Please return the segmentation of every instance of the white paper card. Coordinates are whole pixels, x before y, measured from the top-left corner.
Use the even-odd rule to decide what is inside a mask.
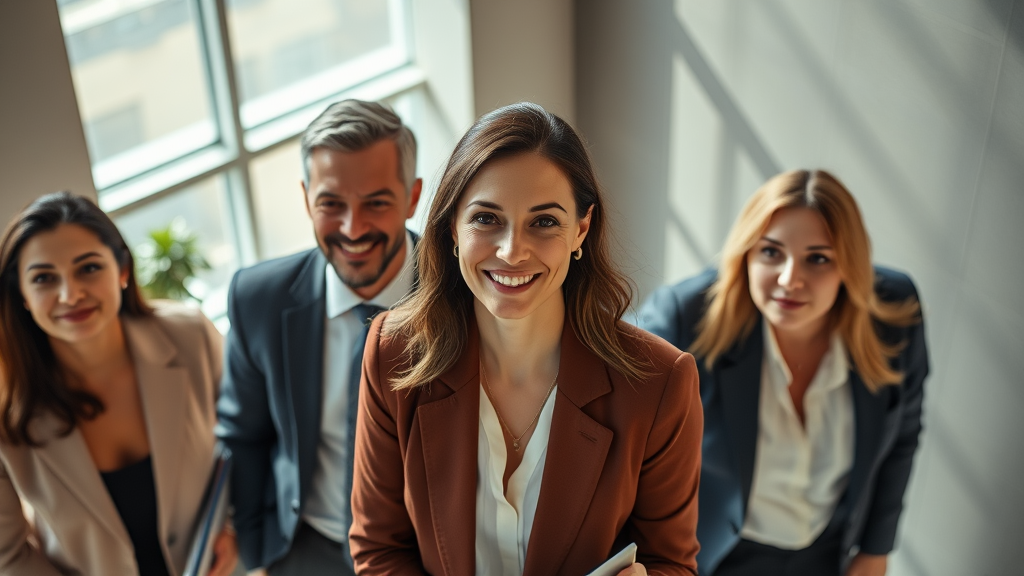
[[[614,576],[622,570],[627,568],[635,562],[636,558],[637,544],[631,543],[610,558],[587,576]]]

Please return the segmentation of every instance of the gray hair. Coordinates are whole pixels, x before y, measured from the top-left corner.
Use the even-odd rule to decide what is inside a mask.
[[[383,139],[393,140],[396,144],[399,180],[405,184],[408,193],[415,182],[416,141],[412,132],[388,106],[382,103],[348,99],[330,105],[304,131],[301,138],[301,153],[304,183],[308,188],[312,153],[315,148],[322,147],[341,152],[353,152],[365,149]]]

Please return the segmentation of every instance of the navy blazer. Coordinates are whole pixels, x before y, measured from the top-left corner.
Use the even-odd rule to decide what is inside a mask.
[[[232,450],[234,460],[230,494],[240,557],[247,568],[265,567],[284,556],[289,549],[312,483],[320,435],[323,388],[324,325],[326,314],[325,273],[328,262],[319,248],[260,263],[235,273],[228,292],[228,316],[232,326],[226,338],[224,372],[217,409],[216,435]],[[413,244],[405,257],[414,258],[418,235],[412,234]]]
[[[921,428],[923,382],[929,371],[923,321],[907,327],[878,325],[883,341],[906,343],[890,364],[905,375],[903,382],[871,393],[852,366],[849,374],[853,397],[855,420],[855,453],[848,486],[833,519],[842,529],[840,571],[844,572],[854,551],[884,555],[893,549],[896,530]],[[698,540],[702,546],[697,560],[700,574],[710,576],[739,540],[753,479],[758,429],[759,399],[763,346],[763,332],[760,315],[753,331],[717,360],[709,371],[702,357],[697,357],[705,420],[699,500]],[[662,337],[683,350],[689,350],[696,337],[696,327],[706,310],[706,293],[718,274],[713,269],[675,285],[661,288],[652,294],[639,313],[639,326]],[[876,293],[884,301],[899,301],[918,296],[910,277],[892,270],[875,267]]]

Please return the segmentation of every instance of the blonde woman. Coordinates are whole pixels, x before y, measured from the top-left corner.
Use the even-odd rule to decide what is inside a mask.
[[[923,382],[928,372],[927,348],[914,283],[904,274],[872,265],[869,240],[853,197],[835,177],[824,171],[796,170],[771,178],[750,199],[727,237],[719,268],[655,292],[640,312],[640,326],[697,356],[705,416],[698,533],[700,574],[720,576],[830,574],[877,576],[885,573],[920,432]]]
[[[486,574],[491,575],[586,574],[631,541],[637,544],[637,561],[620,574],[695,574],[697,493],[702,422],[693,357],[619,320],[631,297],[627,285],[608,255],[604,204],[583,142],[567,123],[533,104],[518,104],[494,111],[479,120],[456,146],[440,183],[419,248],[420,287],[408,301],[373,323],[365,350],[356,443],[351,542],[357,574]]]

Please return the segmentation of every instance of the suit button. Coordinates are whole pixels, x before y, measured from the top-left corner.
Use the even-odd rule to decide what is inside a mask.
[[[295,498],[291,503],[291,507],[293,512],[297,514],[298,514],[299,510],[299,501]]]
[[[167,545],[170,546],[174,546],[177,540],[176,535],[174,534],[170,534],[167,539]]]

